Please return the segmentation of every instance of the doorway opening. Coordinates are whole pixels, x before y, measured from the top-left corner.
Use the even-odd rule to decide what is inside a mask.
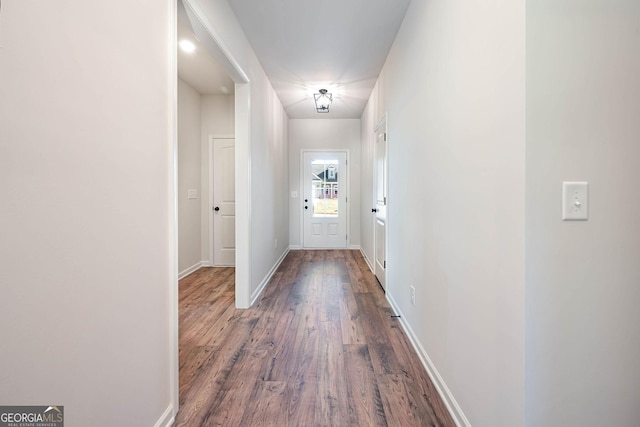
[[[249,278],[250,250],[249,198],[250,192],[249,169],[250,152],[249,148],[250,122],[249,118],[250,94],[250,80],[221,40],[210,19],[195,0],[177,0],[177,19],[176,28],[183,26],[194,35],[200,49],[209,55],[208,61],[215,62],[225,73],[230,83],[218,86],[227,86],[222,95],[234,95],[226,105],[233,120],[230,128],[221,135],[219,131],[209,132],[202,122],[199,131],[201,164],[194,173],[199,177],[202,184],[199,191],[195,188],[188,188],[182,192],[177,187],[175,205],[177,210],[186,203],[196,201],[201,205],[200,226],[200,254],[201,266],[211,265],[210,244],[207,231],[209,220],[209,213],[214,206],[208,203],[212,181],[205,176],[207,168],[204,163],[212,159],[207,150],[209,135],[220,136],[233,139],[235,143],[233,150],[233,167],[229,168],[235,187],[235,230],[227,235],[235,247],[235,307],[247,309],[250,305],[250,282]],[[179,332],[178,285],[176,280],[176,287],[172,293],[171,345],[171,398],[174,416],[179,408]],[[180,174],[180,155],[178,155],[176,177]],[[176,140],[176,152],[181,148]],[[177,46],[177,40],[173,39],[173,46]],[[177,249],[181,249],[178,242]],[[203,102],[202,109],[206,108]]]
[[[210,55],[225,71],[234,84],[235,94],[232,108],[235,121],[232,133],[225,136],[235,138],[234,160],[236,196],[235,205],[235,263],[236,267],[235,302],[237,308],[249,308],[251,301],[249,270],[250,262],[250,249],[249,198],[250,192],[249,169],[250,160],[249,145],[250,123],[249,111],[251,90],[249,78],[220,37],[214,26],[207,15],[195,0],[178,0],[178,18],[188,24],[202,46]],[[216,207],[209,205],[208,210]]]

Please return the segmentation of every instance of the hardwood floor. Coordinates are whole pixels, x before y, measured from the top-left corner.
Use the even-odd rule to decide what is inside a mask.
[[[403,331],[378,284],[358,251],[345,250],[291,251],[271,280],[259,302],[247,311],[234,309],[234,268],[203,268],[179,282],[180,364],[180,408],[175,426],[455,426]]]

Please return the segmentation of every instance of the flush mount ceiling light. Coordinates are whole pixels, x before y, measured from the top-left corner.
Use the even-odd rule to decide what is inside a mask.
[[[320,113],[328,113],[332,102],[332,94],[328,93],[327,89],[320,89],[318,93],[314,94],[314,98],[317,112]]]
[[[195,51],[196,47],[194,43],[192,41],[185,39],[179,41],[179,45],[182,50],[187,53],[191,53]]]

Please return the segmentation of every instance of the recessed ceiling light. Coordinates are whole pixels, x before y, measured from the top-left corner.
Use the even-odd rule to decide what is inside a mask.
[[[195,44],[191,41],[186,39],[182,39],[179,43],[180,48],[186,53],[190,53],[194,52],[196,48]]]

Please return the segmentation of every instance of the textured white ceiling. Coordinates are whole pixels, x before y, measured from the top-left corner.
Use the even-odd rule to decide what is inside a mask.
[[[359,118],[382,67],[411,0],[228,0],[290,118]],[[312,94],[324,87],[335,96],[330,114],[316,114]]]

